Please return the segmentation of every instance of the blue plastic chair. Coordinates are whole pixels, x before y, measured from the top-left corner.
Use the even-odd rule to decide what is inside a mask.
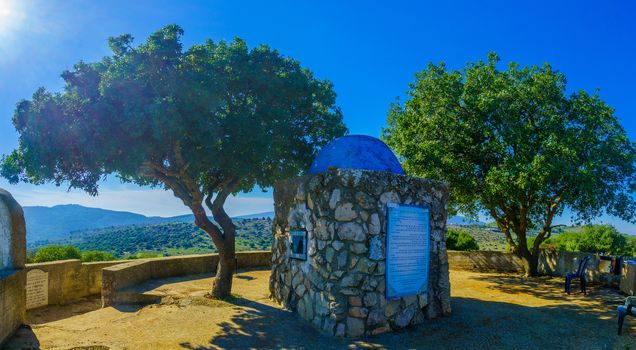
[[[578,269],[575,273],[567,273],[565,277],[565,292],[569,295],[571,291],[571,282],[575,279],[579,279],[581,291],[586,295],[586,269],[588,264],[591,259],[591,256],[587,256],[580,261]]]
[[[636,317],[636,296],[630,296],[626,298],[624,305],[618,306],[618,335],[621,335],[624,318],[628,315]]]

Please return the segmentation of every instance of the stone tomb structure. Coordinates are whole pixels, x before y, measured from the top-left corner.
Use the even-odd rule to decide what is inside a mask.
[[[397,160],[388,148],[379,140],[365,136],[346,136],[333,142],[343,147],[326,146],[313,164],[309,175],[279,182],[274,187],[275,215],[273,226],[274,236],[270,285],[271,296],[322,332],[329,335],[352,337],[378,334],[402,328],[450,313],[450,289],[447,252],[445,247],[448,192],[448,186],[442,182],[405,176]],[[423,244],[397,245],[390,241],[399,238],[395,222],[389,223],[388,212],[401,207],[419,209],[428,216],[423,223],[429,227],[414,226]],[[422,284],[417,291],[402,294],[389,290],[387,274],[399,274],[405,262]],[[364,162],[359,162],[360,153],[366,156]],[[364,152],[370,147],[375,148],[370,152]],[[420,251],[423,245],[429,251]]]
[[[19,326],[25,322],[25,308],[26,296],[25,292],[26,276],[25,264],[26,260],[26,236],[25,225],[22,208],[7,191],[0,189],[0,347],[14,332]]]

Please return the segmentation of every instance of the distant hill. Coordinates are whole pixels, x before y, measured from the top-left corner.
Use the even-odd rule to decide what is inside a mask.
[[[171,217],[150,217],[135,213],[129,212],[86,207],[79,205],[73,204],[69,205],[59,205],[51,207],[35,206],[24,206],[25,217],[27,228],[27,241],[31,242],[47,240],[54,240],[66,238],[73,231],[81,231],[135,225],[146,225],[176,222],[194,223],[193,214],[188,214]],[[449,219],[449,224],[458,225],[483,225],[479,222],[470,220],[460,216],[454,216]],[[271,211],[240,216],[235,219],[250,219],[273,218],[275,213]]]
[[[485,225],[485,223],[478,221],[468,219],[462,216],[452,216],[448,218],[448,224],[451,225],[476,225],[481,226]]]
[[[165,223],[123,226],[71,232],[66,238],[53,240],[37,241],[29,243],[29,250],[33,251],[43,246],[54,244],[59,245],[73,245],[82,251],[91,250],[107,251],[121,258],[143,252],[156,253],[166,255],[176,255],[210,253],[216,251],[210,237],[192,223],[180,222],[165,222]],[[237,219],[235,223],[237,230],[236,247],[238,251],[255,250],[267,250],[271,249],[272,240],[271,219]]]
[[[106,227],[159,223],[168,219],[166,218],[154,217],[149,217],[139,214],[121,211],[115,211],[96,208],[90,208],[78,205],[58,205],[53,207],[31,206],[23,207],[24,211],[27,230],[27,241],[31,242],[41,240],[62,238],[67,236],[71,231],[101,228]]]
[[[272,211],[268,212],[256,213],[255,214],[245,215],[234,217],[237,219],[257,219],[266,218],[273,219],[275,213]]]
[[[24,206],[24,210],[27,229],[27,243],[33,243],[39,241],[53,241],[68,238],[73,231],[84,231],[135,225],[150,225],[181,222],[192,224],[194,220],[193,214],[188,214],[171,217],[150,217],[135,213],[129,212],[86,207],[79,205],[73,204],[69,205],[59,205],[51,207],[37,206]],[[274,212],[265,212],[248,215],[239,216],[234,219],[250,219],[273,218]]]

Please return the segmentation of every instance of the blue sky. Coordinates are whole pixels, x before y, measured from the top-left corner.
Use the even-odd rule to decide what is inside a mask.
[[[549,62],[567,75],[569,90],[600,90],[600,96],[613,106],[632,140],[636,140],[636,95],[632,86],[636,78],[636,5],[630,1],[535,1],[529,2],[487,1],[394,1],[388,2],[346,1],[106,1],[0,0],[0,154],[8,153],[16,145],[17,136],[10,122],[16,101],[29,97],[39,85],[55,91],[61,87],[60,73],[80,60],[92,61],[108,54],[107,37],[130,32],[140,43],[153,31],[167,24],[176,23],[185,29],[185,46],[211,39],[218,40],[240,36],[252,46],[265,43],[299,60],[319,77],[333,81],[346,122],[352,133],[379,136],[390,103],[405,92],[414,75],[429,62],[445,61],[451,68],[462,68],[466,62],[484,58],[489,51],[497,51],[504,63],[515,60],[523,65]],[[8,188],[23,205],[51,205],[63,203],[77,203],[90,206],[133,211],[149,215],[177,215],[188,211],[172,194],[120,184],[114,177],[102,184],[102,194],[96,199],[77,191],[67,193],[65,188],[50,186],[11,185],[0,179],[0,187]],[[231,199],[227,206],[232,215],[271,210],[271,194],[256,192]],[[624,230],[636,230],[634,226],[604,218],[615,223]]]

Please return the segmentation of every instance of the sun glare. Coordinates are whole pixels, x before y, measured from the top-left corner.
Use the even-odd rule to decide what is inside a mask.
[[[9,35],[9,32],[19,29],[19,27],[23,14],[21,10],[19,1],[11,0],[0,0],[0,35],[3,36]]]

